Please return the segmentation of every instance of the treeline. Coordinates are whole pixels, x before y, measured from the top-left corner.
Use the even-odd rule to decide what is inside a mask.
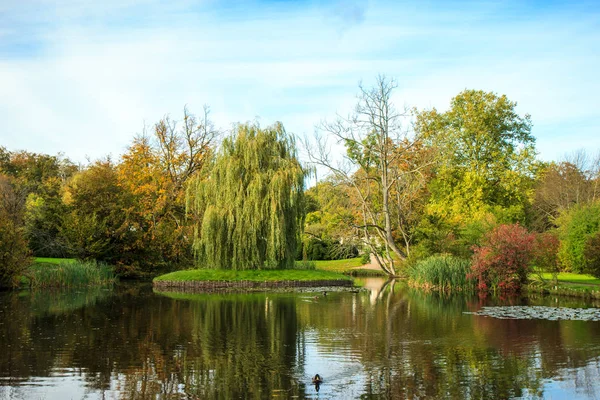
[[[450,255],[463,260],[476,258],[486,265],[499,264],[510,245],[516,255],[526,249],[520,263],[553,271],[594,272],[600,270],[600,160],[582,151],[554,163],[537,160],[530,116],[517,114],[515,102],[494,93],[466,89],[451,100],[449,111],[397,109],[391,101],[396,82],[380,76],[373,88],[360,88],[358,104],[350,116],[319,124],[315,140],[304,143],[312,165],[328,171],[328,177],[303,193],[304,178],[312,166],[299,164],[294,139],[279,124],[263,129],[255,125],[238,125],[219,147],[220,133],[210,121],[208,108],[198,117],[185,110],[180,122],[165,117],[133,141],[118,161],[107,158],[80,167],[64,157],[0,149],[0,285],[10,285],[31,261],[28,256],[65,257],[100,261],[113,265],[121,276],[137,276],[196,264],[211,268],[290,268],[294,258],[331,259],[370,253],[388,274],[399,274],[402,269],[437,255]],[[331,152],[331,139],[346,148],[342,159]],[[523,271],[509,270],[508,275],[523,277]],[[509,246],[499,234],[514,239]]]
[[[423,264],[429,257],[455,257],[448,269],[465,272],[463,260],[470,260],[469,280],[484,288],[491,286],[518,288],[532,270],[586,272],[600,275],[600,156],[594,157],[582,150],[556,162],[542,162],[537,157],[530,115],[517,114],[516,104],[503,95],[475,90],[465,90],[452,99],[448,111],[407,109],[397,110],[391,100],[396,82],[380,76],[374,88],[361,88],[356,110],[347,117],[323,123],[319,126],[321,134],[310,152],[312,162],[328,170],[330,177],[307,191],[309,208],[305,230],[314,241],[354,243],[369,250],[384,269],[391,274],[399,274],[409,266],[420,265],[429,272],[439,266],[439,258]],[[347,152],[342,162],[332,159],[328,141],[331,137],[344,145]]]
[[[183,120],[178,123],[167,117],[155,124],[151,131],[135,137],[125,153],[116,162],[108,158],[95,161],[84,167],[75,164],[67,158],[37,154],[24,151],[12,152],[0,147],[0,255],[0,284],[10,285],[31,261],[26,255],[49,257],[72,257],[85,260],[97,260],[113,265],[121,276],[137,276],[192,263],[191,239],[194,230],[186,214],[186,186],[189,179],[210,163],[219,133],[208,119],[209,111],[207,107],[200,118],[184,110]]]

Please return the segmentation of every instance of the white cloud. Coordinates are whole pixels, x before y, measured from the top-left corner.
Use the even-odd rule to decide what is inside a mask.
[[[532,114],[542,155],[568,143],[587,142],[600,123],[597,95],[600,89],[594,68],[598,65],[600,36],[592,13],[575,21],[563,15],[542,12],[527,19],[503,20],[496,15],[503,10],[498,2],[475,8],[437,11],[424,5],[368,3],[368,8],[356,2],[340,12],[341,2],[322,7],[315,5],[287,9],[285,5],[248,4],[246,10],[219,8],[211,3],[196,5],[179,0],[166,6],[159,1],[96,2],[81,0],[60,6],[48,1],[32,2],[38,13],[27,13],[21,3],[4,4],[6,21],[0,34],[0,118],[5,122],[0,144],[9,148],[48,153],[62,152],[79,161],[122,152],[134,134],[168,113],[177,120],[185,103],[193,113],[206,103],[212,107],[214,120],[222,126],[259,117],[264,125],[280,119],[289,131],[308,134],[321,119],[348,112],[356,100],[357,84],[363,78],[368,85],[379,72],[399,79],[398,100],[413,106],[446,108],[451,98],[466,87],[503,93],[519,103],[519,111]],[[562,133],[569,121],[586,127],[578,132]],[[20,48],[24,39],[36,45],[30,50]]]

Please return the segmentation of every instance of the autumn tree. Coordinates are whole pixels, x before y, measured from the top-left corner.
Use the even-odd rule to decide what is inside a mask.
[[[155,124],[151,133],[136,137],[122,158],[117,168],[119,186],[132,195],[132,201],[125,210],[127,229],[137,233],[132,251],[137,251],[141,256],[134,262],[144,269],[160,267],[191,262],[191,237],[193,233],[191,226],[186,220],[185,205],[185,189],[188,181],[211,160],[214,145],[219,136],[219,132],[209,119],[209,108],[205,106],[202,115],[198,117],[184,109],[183,121],[177,122],[167,116]]]
[[[29,255],[30,252],[25,239],[25,230],[23,218],[25,202],[25,194],[15,190],[9,180],[6,176],[0,175],[0,287],[13,287],[17,285],[17,279],[26,269],[31,262]]]
[[[533,179],[538,165],[535,159],[535,140],[531,133],[531,120],[529,115],[520,116],[516,111],[516,104],[503,95],[476,90],[465,90],[451,100],[450,109],[444,113],[434,109],[418,112],[415,127],[424,139],[428,147],[436,153],[435,177],[429,186],[431,196],[426,208],[426,219],[442,228],[446,226],[455,235],[460,236],[462,231],[487,224],[490,220],[499,223],[519,222],[525,219],[528,202],[532,192]]]
[[[281,123],[263,129],[256,125],[238,125],[232,136],[225,139],[213,165],[208,173],[195,177],[189,188],[189,209],[198,221],[195,231],[194,247],[200,268],[248,269],[293,268],[304,212],[303,197],[305,172],[297,159],[294,139],[284,129]]]
[[[532,223],[536,229],[541,231],[555,227],[555,219],[563,212],[576,205],[583,205],[592,203],[600,198],[600,152],[596,157],[592,157],[584,150],[580,150],[565,156],[562,161],[549,163],[541,170],[536,184],[533,205]]]
[[[324,122],[318,128],[316,150],[311,144],[306,144],[311,161],[318,166],[326,168],[335,180],[345,185],[351,192],[355,204],[356,218],[352,225],[357,235],[375,256],[382,269],[390,275],[396,275],[396,261],[405,259],[410,252],[414,230],[414,213],[426,182],[426,168],[429,164],[422,147],[419,136],[410,130],[408,124],[402,124],[411,114],[407,109],[398,111],[393,104],[392,95],[397,86],[396,82],[380,75],[371,89],[361,86],[356,107],[348,117],[339,117],[333,122]],[[329,138],[346,147],[346,154],[343,160],[332,159]]]

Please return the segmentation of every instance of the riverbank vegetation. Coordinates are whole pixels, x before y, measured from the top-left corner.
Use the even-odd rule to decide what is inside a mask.
[[[498,93],[467,89],[451,99],[447,110],[396,108],[393,103],[396,81],[379,76],[372,87],[360,87],[357,105],[350,116],[320,123],[315,137],[303,140],[308,159],[306,165],[300,162],[294,136],[280,123],[264,128],[255,123],[238,124],[227,136],[212,124],[208,106],[197,116],[185,109],[179,122],[166,116],[132,140],[123,155],[78,165],[63,157],[0,148],[0,286],[17,286],[21,276],[40,276],[37,282],[50,278],[50,265],[32,267],[34,257],[71,258],[115,266],[115,273],[123,277],[151,277],[193,266],[217,270],[234,268],[254,271],[296,269],[299,261],[315,261],[316,268],[348,273],[355,270],[357,260],[363,255],[388,276],[407,276],[415,285],[443,289],[473,287],[477,290],[517,291],[534,276],[543,277],[545,273],[588,273],[600,278],[600,158],[581,151],[552,162],[537,160],[532,116],[517,113],[517,103]],[[311,188],[305,188],[305,177],[325,173]],[[344,148],[341,155],[331,151],[333,143]]]
[[[107,265],[91,261],[83,262],[72,260],[69,260],[56,263],[41,263],[37,262],[30,266],[27,271],[22,277],[20,284],[25,287],[34,288],[71,288],[89,286],[101,286],[112,285],[117,281],[117,277],[111,267]]]

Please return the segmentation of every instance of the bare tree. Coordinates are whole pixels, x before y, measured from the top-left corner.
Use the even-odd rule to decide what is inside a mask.
[[[537,185],[533,207],[537,213],[537,219],[535,223],[540,230],[544,230],[553,226],[553,220],[563,211],[568,209],[577,204],[588,204],[597,201],[600,197],[600,151],[596,156],[592,156],[582,149],[565,155],[562,161],[549,164]]]
[[[398,111],[392,103],[392,94],[397,85],[395,81],[378,75],[375,86],[367,89],[361,85],[357,104],[353,113],[347,117],[339,117],[333,122],[323,122],[317,127],[316,146],[311,146],[305,141],[310,160],[317,166],[325,167],[337,180],[351,189],[360,210],[360,221],[356,221],[353,227],[383,270],[390,275],[396,275],[396,261],[405,259],[410,251],[414,225],[414,213],[418,196],[424,191],[427,163],[420,140],[411,129],[407,121],[411,114],[408,108]],[[347,151],[342,160],[336,160],[331,155],[331,137]]]

